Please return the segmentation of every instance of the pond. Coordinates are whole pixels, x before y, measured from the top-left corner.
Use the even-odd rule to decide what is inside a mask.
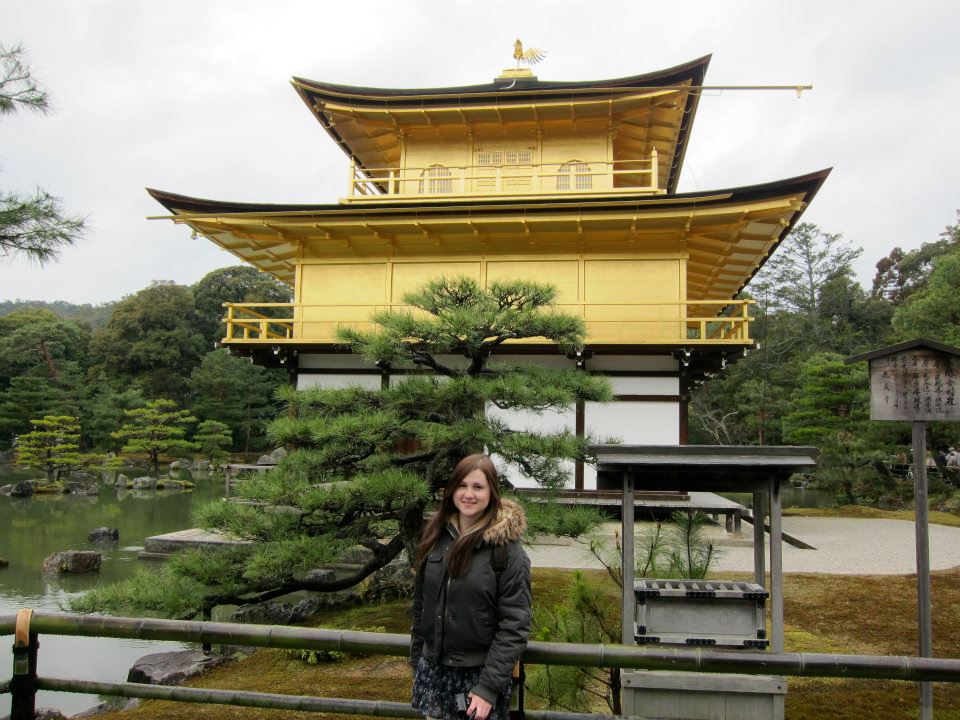
[[[782,489],[781,494],[782,508],[822,508],[836,506],[836,497],[834,493],[821,489],[787,486]],[[739,503],[748,508],[752,507],[752,495],[748,493],[719,493],[724,497]]]
[[[0,497],[0,556],[10,561],[9,567],[0,571],[0,614],[11,614],[22,608],[62,612],[67,599],[92,587],[128,577],[137,567],[150,567],[153,563],[136,558],[145,537],[191,527],[192,510],[203,502],[223,496],[224,480],[220,474],[194,475],[194,491],[130,491],[102,485],[100,496],[40,495],[29,498]],[[48,636],[43,636],[39,658],[40,674],[51,677],[79,677],[92,680],[125,681],[129,667],[142,655],[182,648],[180,643]],[[103,554],[102,572],[85,575],[44,575],[40,569],[45,556],[66,549],[96,549]],[[97,695],[39,692],[37,705],[56,707],[69,716],[99,703]],[[119,529],[120,543],[96,544],[88,542],[87,533],[101,525]],[[25,476],[0,465],[0,485],[15,482]],[[9,713],[10,695],[0,696],[0,717]],[[10,668],[9,649],[0,650],[0,667]],[[129,477],[145,474],[136,469],[124,471]]]

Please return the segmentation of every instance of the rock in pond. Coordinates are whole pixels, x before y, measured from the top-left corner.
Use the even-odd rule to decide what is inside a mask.
[[[227,661],[229,657],[219,654],[201,652],[201,649],[152,654],[141,657],[130,669],[128,673],[127,682],[133,682],[158,685],[174,685],[208,670]]]
[[[99,495],[100,492],[99,487],[96,483],[91,484],[79,482],[70,481],[65,484],[65,492],[68,494],[86,496],[92,496]]]
[[[0,496],[10,496],[14,488],[14,484],[8,484],[0,486]]]
[[[96,542],[112,542],[119,541],[119,531],[117,528],[99,527],[88,533],[88,540]]]
[[[0,570],[9,566],[9,561],[2,557],[0,557]]]
[[[129,487],[136,490],[140,490],[155,489],[157,482],[155,478],[148,476],[141,476],[133,479],[128,486]]]
[[[98,572],[102,564],[102,557],[99,552],[70,550],[52,554],[43,561],[42,571],[46,573],[56,573],[75,574],[93,572]]]
[[[195,488],[195,484],[189,481],[171,478],[162,478],[156,482],[156,489],[160,490],[163,489],[176,489],[183,490]]]
[[[169,470],[187,470],[191,468],[192,462],[191,460],[183,458],[169,463]]]
[[[25,480],[15,483],[10,493],[10,497],[29,497],[33,495],[35,491],[35,485],[33,482]]]

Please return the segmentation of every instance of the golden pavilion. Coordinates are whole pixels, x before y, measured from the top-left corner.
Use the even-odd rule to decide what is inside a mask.
[[[567,358],[550,345],[525,342],[502,350],[530,362],[572,366],[611,377],[616,401],[571,408],[566,414],[522,419],[524,423],[618,436],[628,444],[685,444],[690,387],[752,348],[750,302],[737,296],[798,220],[830,170],[763,184],[691,193],[676,191],[710,56],[675,67],[632,77],[582,82],[540,81],[528,69],[506,70],[490,84],[433,89],[381,89],[338,85],[295,78],[292,85],[323,129],[346,155],[344,197],[335,203],[308,205],[251,204],[200,199],[154,190],[148,192],[169,210],[171,219],[293,287],[294,302],[288,305],[230,304],[222,345],[261,364],[288,366],[299,387],[359,385],[377,387],[390,382],[391,370],[374,367],[335,343],[335,330],[341,324],[364,326],[373,311],[402,305],[403,294],[436,276],[471,275],[483,283],[500,278],[531,278],[557,285],[561,309],[584,317],[589,335],[583,352]],[[576,468],[575,488],[592,489],[597,481],[590,468]]]

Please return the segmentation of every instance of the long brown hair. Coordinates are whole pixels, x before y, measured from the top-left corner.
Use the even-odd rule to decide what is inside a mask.
[[[473,526],[459,534],[448,553],[447,560],[447,570],[451,577],[458,577],[469,565],[473,551],[482,541],[485,530],[494,522],[501,507],[501,501],[498,475],[495,467],[489,456],[482,454],[472,454],[462,459],[455,467],[444,489],[440,507],[430,519],[424,529],[417,547],[417,570],[422,570],[430,553],[451,517],[457,513],[453,500],[454,493],[464,478],[475,470],[480,470],[486,478],[490,491],[490,501],[483,514]]]

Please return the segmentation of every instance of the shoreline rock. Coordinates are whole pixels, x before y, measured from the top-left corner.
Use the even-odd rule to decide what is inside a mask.
[[[127,682],[132,682],[157,685],[175,685],[230,660],[230,656],[214,653],[206,653],[200,650],[186,650],[146,655],[138,659],[128,672]]]

